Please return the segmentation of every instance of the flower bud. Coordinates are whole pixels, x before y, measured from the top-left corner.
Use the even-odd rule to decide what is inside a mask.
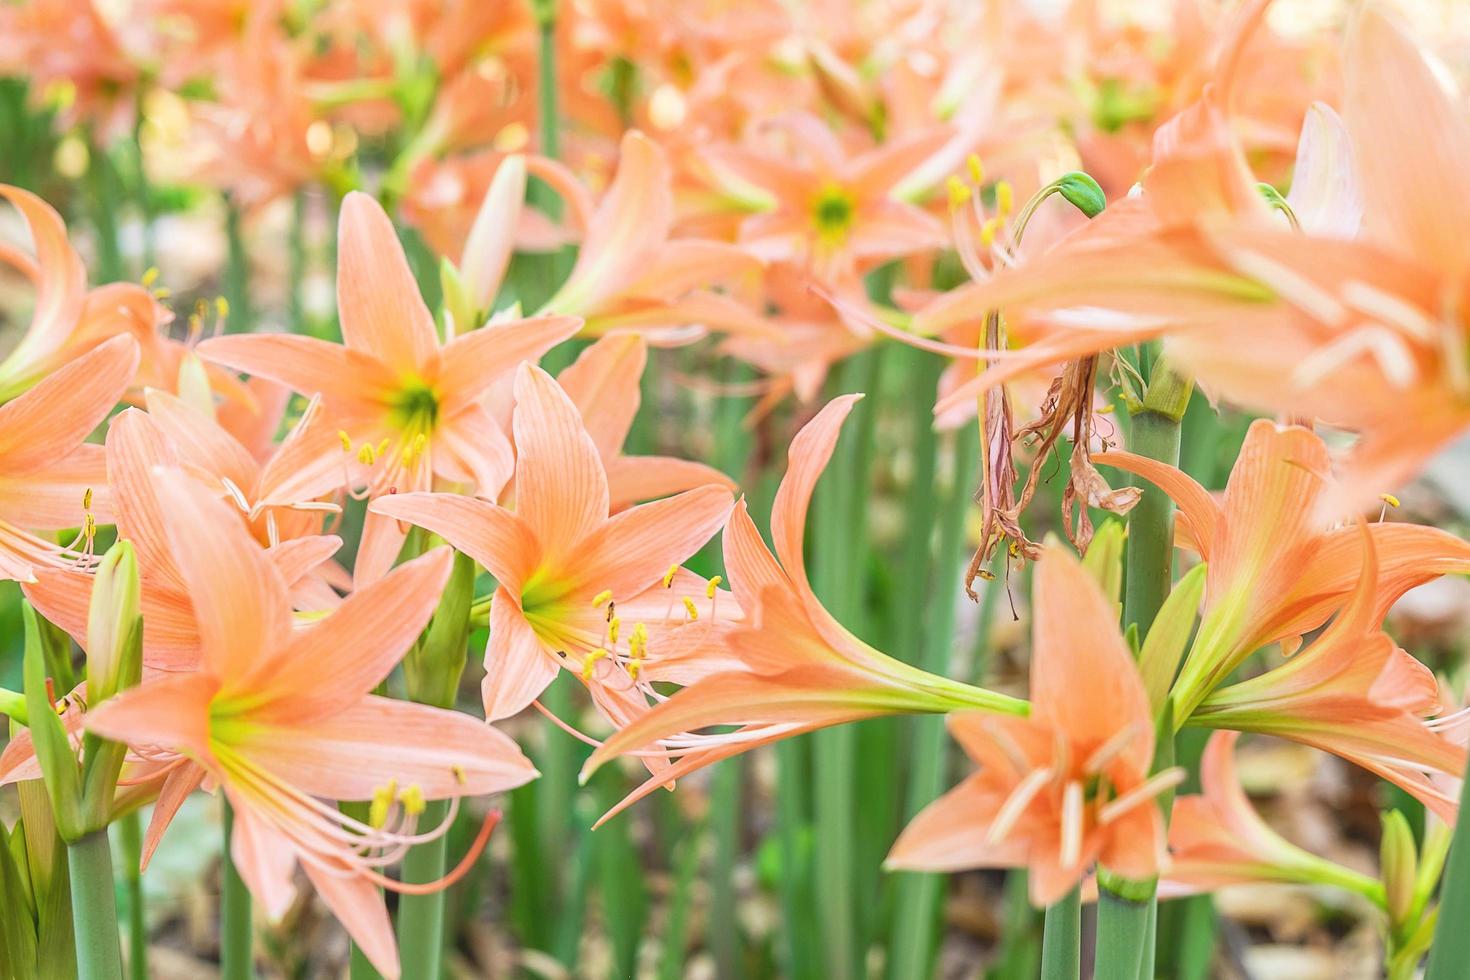
[[[1091,573],[1111,602],[1117,603],[1121,594],[1122,578],[1122,562],[1125,538],[1125,530],[1122,522],[1109,518],[1099,526],[1082,560],[1083,567]]]
[[[1380,851],[1381,872],[1385,894],[1385,907],[1391,924],[1395,928],[1405,923],[1414,903],[1417,872],[1417,850],[1412,831],[1401,811],[1395,810],[1383,815]]]
[[[141,677],[140,592],[137,563],[133,547],[128,541],[119,541],[105,554],[96,571],[89,608],[87,632],[87,672],[89,701],[95,705],[139,681]]]
[[[1094,178],[1084,172],[1076,171],[1066,174],[1056,181],[1057,191],[1070,203],[1089,218],[1094,218],[1106,208],[1106,196]]]
[[[456,551],[452,570],[429,627],[403,662],[409,698],[417,702],[438,707],[452,707],[467,658],[471,608],[476,571],[473,559]]]

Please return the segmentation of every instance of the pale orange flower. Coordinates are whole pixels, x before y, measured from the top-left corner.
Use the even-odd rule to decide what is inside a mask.
[[[808,508],[815,485],[830,459],[845,418],[862,395],[847,395],[831,401],[791,442],[788,470],[777,492],[772,511],[773,557],[740,500],[723,533],[724,560],[734,594],[746,616],[740,624],[715,625],[700,638],[701,673],[685,680],[688,686],[618,732],[592,754],[584,767],[584,777],[615,756],[628,752],[648,758],[680,756],[667,770],[660,771],[601,818],[605,820],[665,782],[746,750],[815,729],[885,714],[982,710],[1019,714],[1027,710],[1024,702],[922,671],[875,649],[844,628],[816,598],[805,570],[804,540]],[[696,730],[714,725],[741,725],[737,731],[702,735]]]
[[[115,337],[57,370],[19,396],[0,406],[0,580],[34,581],[38,568],[72,568],[90,552],[90,536],[96,524],[111,521],[111,506],[102,447],[83,442],[120,399],[133,378],[139,362],[138,345],[128,337]],[[37,536],[34,531],[56,531],[69,528],[83,528],[84,552]]]
[[[344,346],[296,335],[237,335],[217,337],[199,344],[199,355],[284,384],[307,396],[321,395],[326,424],[342,433],[344,456],[371,497],[429,489],[436,478],[473,487],[481,495],[496,497],[510,476],[514,459],[507,438],[480,401],[489,389],[524,359],[535,358],[576,332],[581,322],[572,317],[552,316],[493,324],[441,344],[389,218],[371,197],[355,192],[344,201],[339,232],[338,299]],[[398,554],[405,535],[395,520],[369,515],[355,566],[356,581],[366,584],[381,576]]]
[[[1235,749],[1240,733],[1220,730],[1212,735],[1200,761],[1201,792],[1174,799],[1168,835],[1171,856],[1165,879],[1160,882],[1160,892],[1168,897],[1211,891],[1228,885],[1255,882],[1332,883],[1370,896],[1381,887],[1376,880],[1315,855],[1290,842],[1265,822],[1251,803],[1239,781],[1235,764]]]
[[[1049,546],[1035,569],[1030,716],[1012,717],[965,712],[949,716],[950,730],[981,769],[920,813],[903,832],[887,859],[887,867],[946,872],[977,867],[1027,867],[1032,902],[1040,907],[1058,901],[1097,862],[1125,878],[1147,880],[1157,875],[1164,862],[1165,829],[1156,796],[1181,780],[1183,770],[1167,770],[1150,778],[1155,742],[1153,712],[1132,655],[1117,626],[1115,606],[1069,552]]]
[[[513,422],[516,450],[514,512],[487,500],[452,494],[397,494],[376,498],[369,509],[384,519],[410,522],[439,535],[488,569],[499,583],[491,607],[483,696],[487,717],[493,720],[515,714],[535,700],[563,667],[579,674],[604,714],[622,725],[647,709],[653,680],[677,678],[660,671],[663,646],[676,646],[682,624],[736,613],[734,603],[709,585],[678,566],[703,546],[725,521],[732,497],[724,485],[708,485],[611,515],[608,478],[598,448],[569,396],[543,370],[525,363],[516,377],[516,407]]]
[[[1445,730],[1464,721],[1454,716],[1427,722],[1422,719],[1440,708],[1439,687],[1432,673],[1383,632],[1379,576],[1374,537],[1363,527],[1356,532],[1363,554],[1361,575],[1349,602],[1320,636],[1280,666],[1212,692],[1189,716],[1193,724],[1274,735],[1298,741],[1338,755],[1403,788],[1452,825],[1458,805],[1459,789],[1445,785],[1465,770],[1467,749]]]
[[[165,427],[154,417],[130,408],[111,421],[106,444],[106,477],[114,502],[113,515],[120,537],[131,541],[139,558],[144,662],[148,668],[167,670],[195,670],[200,654],[200,634],[191,599],[192,585],[175,558],[165,535],[165,506],[151,474],[156,467],[174,467],[187,460],[202,476],[210,471],[197,468],[202,449],[196,445],[176,446]],[[343,543],[337,536],[308,533],[304,526],[301,534],[266,550],[257,543],[300,605],[316,611],[336,604],[336,599],[325,600],[319,571]],[[25,585],[26,596],[43,615],[78,639],[85,637],[93,576],[76,568],[37,570],[35,581]],[[291,488],[293,475],[276,467],[274,488]],[[215,473],[213,490],[220,499],[232,499]],[[232,503],[234,522],[248,529],[247,516]],[[288,443],[280,458],[289,463],[294,455]]]
[[[1094,460],[1138,474],[1168,493],[1178,505],[1180,538],[1207,561],[1205,606],[1199,632],[1175,686],[1176,718],[1181,724],[1200,701],[1258,648],[1281,641],[1289,653],[1299,647],[1302,635],[1318,628],[1347,603],[1362,576],[1370,574],[1375,584],[1372,615],[1376,624],[1405,592],[1441,575],[1470,572],[1470,545],[1439,529],[1402,523],[1375,523],[1367,529],[1375,548],[1365,554],[1354,527],[1332,527],[1321,519],[1317,502],[1331,491],[1328,450],[1321,438],[1304,428],[1259,420],[1251,425],[1220,503],[1180,469],[1123,451],[1099,454]]]
[[[883,262],[909,255],[935,252],[949,243],[943,224],[918,207],[903,200],[895,192],[898,186],[950,140],[951,133],[943,127],[909,135],[895,142],[856,154],[815,117],[797,114],[780,121],[772,130],[787,140],[796,157],[777,156],[775,151],[742,146],[717,147],[706,154],[717,177],[731,184],[756,190],[770,196],[763,210],[742,222],[739,240],[765,261],[795,263],[821,282],[838,286]]]
[[[211,498],[179,470],[159,469],[153,475],[172,557],[188,581],[203,654],[198,672],[162,674],[103,703],[86,716],[87,729],[137,748],[177,753],[179,767],[195,766],[223,789],[237,815],[231,855],[252,893],[273,919],[282,916],[294,898],[293,872],[298,862],[353,939],[381,972],[397,977],[396,948],[379,887],[412,891],[378,871],[412,845],[444,832],[449,823],[422,832],[413,826],[425,800],[479,795],[510,789],[536,776],[511,739],[473,718],[458,713],[369,694],[410,647],[431,616],[449,571],[451,553],[443,548],[406,564],[350,598],[337,611],[309,628],[294,630],[284,580],[224,503]],[[328,800],[375,800],[377,811],[366,825],[344,815]]]

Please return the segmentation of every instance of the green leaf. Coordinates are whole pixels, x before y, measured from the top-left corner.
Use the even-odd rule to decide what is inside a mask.
[[[10,836],[0,822],[0,963],[8,976],[13,976],[18,980],[27,980],[35,975],[37,960],[37,944],[33,901],[30,894],[29,885],[15,861],[12,853]],[[17,832],[23,832],[23,826],[17,824]]]
[[[1104,593],[1115,604],[1120,601],[1123,578],[1123,556],[1126,537],[1123,522],[1111,518],[1104,521],[1097,529],[1082,561],[1083,566],[1101,586]]]

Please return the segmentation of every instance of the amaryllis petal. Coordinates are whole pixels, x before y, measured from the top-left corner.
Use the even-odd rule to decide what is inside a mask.
[[[253,762],[311,794],[335,800],[368,800],[392,779],[401,787],[416,786],[426,799],[502,792],[531,780],[537,773],[508,736],[467,714],[391,699],[357,694],[351,706],[316,718],[291,719],[291,723],[277,728],[263,723],[240,743],[239,750]]]
[[[352,191],[342,202],[338,233],[338,301],[343,339],[348,347],[369,354],[400,372],[422,370],[434,359],[439,347],[431,314],[423,302],[395,230],[381,206],[367,194]]]
[[[517,453],[517,511],[536,536],[541,547],[552,560],[565,557],[608,516],[609,498],[606,476],[597,449],[583,427],[576,407],[551,377],[534,365],[522,364],[516,379],[516,407],[512,425]]]
[[[494,721],[517,714],[535,700],[555,678],[560,668],[547,652],[516,604],[515,598],[502,586],[491,601],[490,636],[485,655],[486,676],[482,682],[482,695],[487,721]]]
[[[485,567],[503,586],[518,592],[525,579],[535,567],[537,548],[536,538],[519,515],[488,501],[454,494],[438,493],[392,494],[378,498],[371,505],[372,512],[422,527],[438,535]]]
[[[122,335],[105,342],[51,374],[29,390],[0,406],[0,473],[18,476],[63,459],[98,425],[119,400],[135,374],[141,353],[134,339]]]
[[[731,509],[730,491],[719,485],[710,485],[628,509],[610,518],[599,531],[587,538],[579,552],[576,576],[583,585],[610,590],[615,598],[634,595],[657,582],[671,566],[683,564],[721,529]]]
[[[441,369],[438,378],[442,412],[449,415],[480,399],[487,389],[524,361],[534,362],[554,346],[576,334],[581,325],[579,318],[564,316],[545,316],[498,324],[494,323],[457,337],[443,348]]]

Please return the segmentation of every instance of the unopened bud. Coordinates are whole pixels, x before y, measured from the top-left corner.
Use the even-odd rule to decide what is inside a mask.
[[[1058,192],[1070,203],[1089,218],[1094,218],[1106,208],[1106,196],[1094,178],[1084,172],[1076,171],[1065,175],[1056,182]]]
[[[1381,872],[1385,894],[1385,907],[1391,923],[1396,926],[1405,922],[1413,906],[1417,871],[1417,850],[1412,831],[1407,820],[1400,811],[1395,810],[1383,815],[1380,851]]]
[[[125,688],[137,684],[141,677],[140,592],[137,562],[132,544],[125,540],[117,542],[103,557],[94,577],[88,616],[86,653],[89,700],[94,706]]]

